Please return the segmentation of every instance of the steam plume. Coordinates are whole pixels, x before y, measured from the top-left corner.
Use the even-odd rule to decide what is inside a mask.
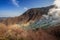
[[[53,4],[55,5],[55,7],[51,9],[50,9],[48,14],[53,16],[55,18],[60,18],[60,0],[55,0]]]
[[[49,10],[48,15],[43,15],[43,16],[39,22],[38,23],[40,22],[40,24],[42,24],[44,23],[42,22],[46,23],[46,24],[51,26],[56,25],[60,23],[60,0],[55,0],[53,4],[55,6]],[[43,21],[41,21],[41,20],[42,20]],[[42,25],[40,25],[40,26],[41,26]]]
[[[54,5],[58,7],[59,9],[60,7],[60,0],[55,0],[54,3]]]

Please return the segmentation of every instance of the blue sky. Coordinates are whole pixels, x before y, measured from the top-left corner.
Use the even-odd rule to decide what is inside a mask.
[[[0,17],[11,17],[18,16],[25,12],[27,10],[31,8],[36,8],[48,6],[53,4],[52,3],[55,1],[53,0],[0,0]]]

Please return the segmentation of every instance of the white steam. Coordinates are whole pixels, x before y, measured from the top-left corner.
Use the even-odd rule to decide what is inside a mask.
[[[55,26],[59,24],[60,22],[60,0],[55,0],[53,4],[55,5],[55,7],[50,9],[48,13],[48,15],[43,15],[43,17],[36,23],[39,24],[40,26],[44,26],[43,25],[45,26],[47,25],[51,26]]]
[[[50,12],[47,14],[50,15],[54,18],[60,18],[60,0],[55,0],[53,4],[56,6],[48,11]]]
[[[54,5],[58,7],[59,9],[60,7],[60,0],[55,0],[54,3]]]

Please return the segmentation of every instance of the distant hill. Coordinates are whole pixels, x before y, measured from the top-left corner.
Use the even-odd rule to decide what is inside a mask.
[[[7,19],[9,17],[0,17],[0,20]]]

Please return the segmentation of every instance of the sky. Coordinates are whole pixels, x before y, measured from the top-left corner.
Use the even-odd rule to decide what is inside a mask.
[[[26,11],[31,8],[39,8],[51,5],[53,4],[54,0],[0,0],[0,17],[13,17],[21,15]]]

